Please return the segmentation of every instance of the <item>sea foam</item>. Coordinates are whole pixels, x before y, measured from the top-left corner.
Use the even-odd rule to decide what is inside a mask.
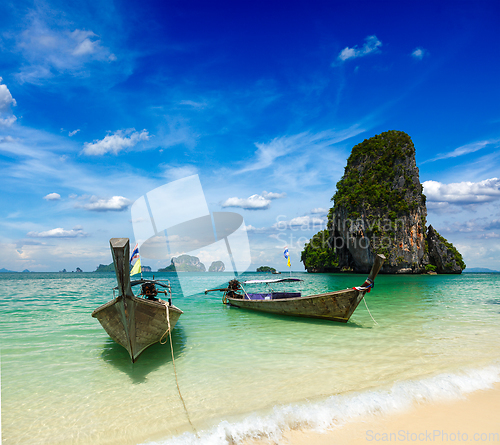
[[[324,401],[276,406],[271,413],[265,416],[252,414],[237,422],[222,421],[209,430],[201,431],[196,434],[188,432],[176,437],[154,442],[149,442],[144,445],[229,445],[252,439],[268,439],[277,443],[286,431],[302,429],[320,432],[339,427],[349,422],[363,417],[380,414],[389,414],[408,409],[415,403],[426,403],[463,398],[466,394],[478,390],[491,389],[496,382],[500,382],[500,364],[494,364],[484,368],[467,370],[459,374],[444,373],[430,378],[397,382],[391,388],[374,390],[346,395],[334,395]]]

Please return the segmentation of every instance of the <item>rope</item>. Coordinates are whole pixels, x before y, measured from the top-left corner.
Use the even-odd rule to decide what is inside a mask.
[[[368,308],[366,301],[366,300],[364,297],[363,300],[365,304],[367,310],[370,315],[370,316],[376,325],[379,325],[373,317],[369,309]]]
[[[168,331],[170,340],[172,360],[174,371],[176,383],[179,395],[183,405],[188,421],[191,426],[196,434],[198,435],[197,431],[191,421],[186,405],[181,393],[179,385],[178,380],[175,363],[173,345],[172,341],[170,324],[169,313],[169,306],[167,302],[166,306],[166,314],[168,326],[168,330],[162,336],[160,340],[161,345],[167,343],[162,341],[163,337]]]

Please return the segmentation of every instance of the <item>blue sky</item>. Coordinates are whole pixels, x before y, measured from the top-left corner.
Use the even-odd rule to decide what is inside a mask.
[[[459,248],[468,266],[500,269],[500,49],[499,45],[500,7],[497,1],[409,2],[198,2],[184,1],[132,2],[4,1],[0,6],[0,160],[1,170],[0,245],[2,252],[1,268],[36,271],[95,270],[98,264],[111,262],[108,239],[117,236],[133,237],[130,204],[150,190],[176,179],[198,173],[210,211],[238,211],[248,225],[253,267],[268,265],[286,270],[282,247],[289,246],[293,270],[304,270],[299,260],[302,244],[324,226],[326,214],[352,146],[386,130],[404,130],[414,141],[420,176],[428,198],[428,222]]]

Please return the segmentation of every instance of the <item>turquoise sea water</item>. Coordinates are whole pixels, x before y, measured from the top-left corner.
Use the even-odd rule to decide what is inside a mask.
[[[1,415],[3,444],[222,444],[265,435],[278,440],[282,431],[291,428],[333,428],[357,416],[405,408],[409,403],[458,396],[474,389],[485,388],[500,380],[500,274],[467,274],[456,276],[378,276],[374,290],[365,298],[375,323],[362,302],[348,324],[261,314],[222,305],[220,293],[183,296],[175,274],[154,274],[172,281],[174,304],[184,311],[172,335],[178,382],[197,436],[190,425],[177,390],[169,344],[150,346],[133,365],[124,349],[112,341],[91,314],[94,309],[111,299],[116,280],[114,274],[4,273],[0,275]],[[304,295],[360,285],[366,276],[347,274],[293,274],[304,279],[300,286]],[[188,274],[194,284],[209,288],[225,280],[220,274]],[[247,277],[264,278],[270,275],[253,273]]]

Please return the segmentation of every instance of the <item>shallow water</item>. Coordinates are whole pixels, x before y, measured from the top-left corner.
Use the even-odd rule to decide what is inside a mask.
[[[217,293],[183,296],[175,274],[154,274],[172,280],[174,304],[184,311],[172,335],[178,381],[191,421],[201,437],[195,438],[177,390],[169,344],[149,347],[133,365],[125,349],[113,342],[90,313],[112,297],[111,288],[117,284],[113,273],[30,274],[0,274],[0,309],[2,436],[4,444],[63,444],[220,443],[263,434],[278,437],[283,429],[298,427],[324,428],[347,421],[352,416],[390,408],[399,409],[416,400],[455,396],[470,389],[485,387],[500,378],[500,352],[498,291],[500,274],[466,274],[455,276],[378,276],[375,289],[365,298],[376,325],[362,302],[347,324],[270,315],[226,307]],[[360,285],[366,277],[352,274],[294,274],[305,280],[300,285],[303,295]],[[218,274],[189,274],[188,283],[205,288],[209,288],[225,280]],[[261,279],[270,275],[254,273],[247,276]]]

